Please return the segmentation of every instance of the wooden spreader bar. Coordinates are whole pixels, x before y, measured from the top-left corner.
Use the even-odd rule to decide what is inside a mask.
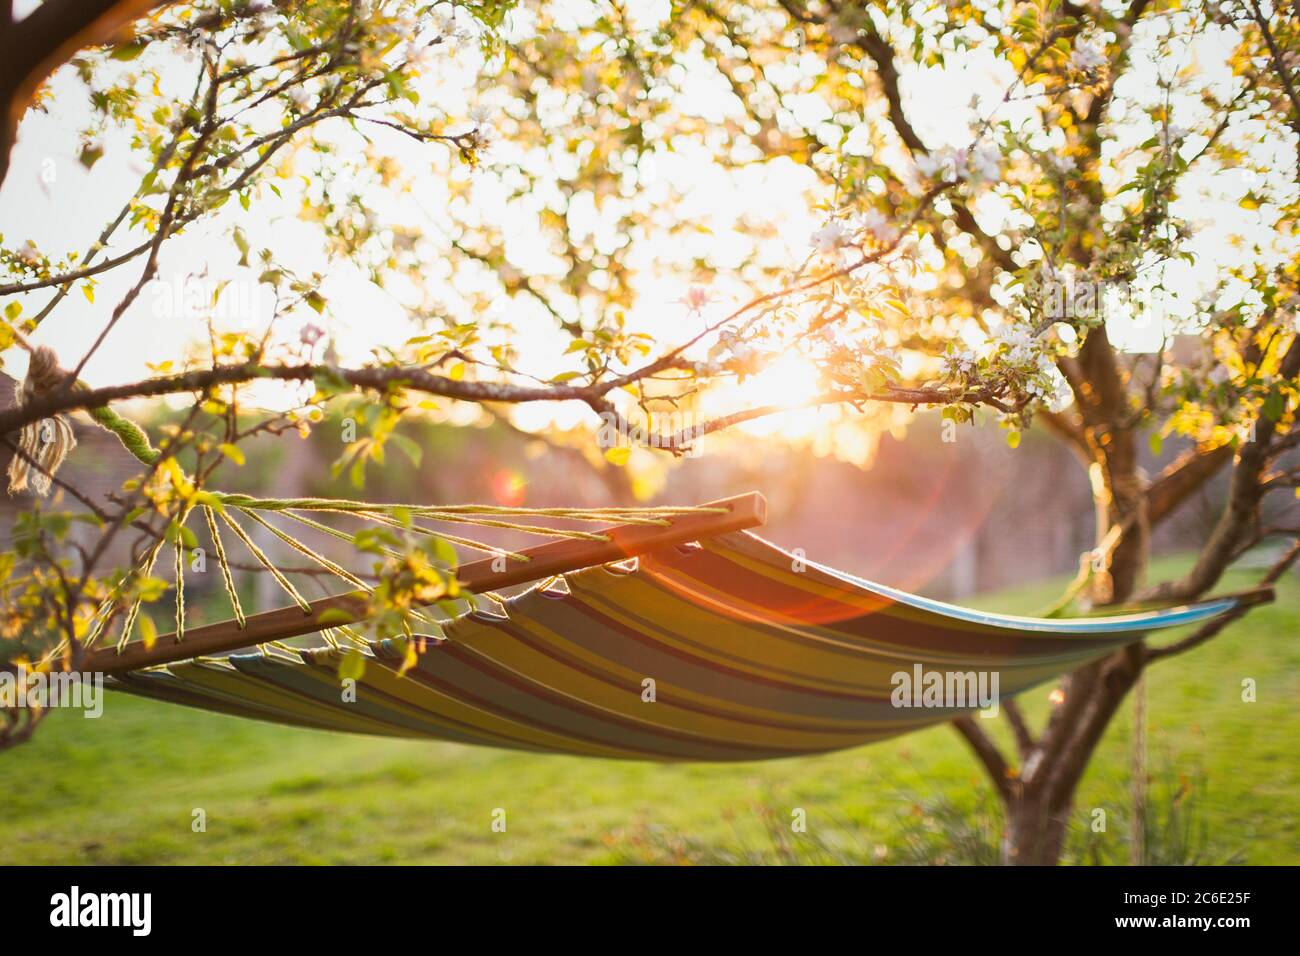
[[[668,525],[634,524],[617,525],[603,530],[606,541],[567,539],[523,550],[529,561],[507,560],[503,570],[493,570],[501,561],[492,557],[460,566],[456,576],[462,589],[469,592],[490,591],[612,562],[656,550],[763,524],[766,519],[766,502],[762,494],[753,492],[699,505],[703,509],[727,509],[722,512],[711,511],[689,512],[670,516]],[[367,603],[363,592],[351,591],[310,602],[309,613],[296,604],[248,616],[242,629],[234,619],[187,629],[181,642],[176,642],[175,633],[161,636],[149,650],[140,642],[130,642],[121,649],[105,647],[88,652],[82,664],[83,672],[113,674],[204,655],[219,654],[272,641],[310,634],[325,628],[362,621]],[[330,611],[343,612],[334,614],[322,625],[321,616]]]

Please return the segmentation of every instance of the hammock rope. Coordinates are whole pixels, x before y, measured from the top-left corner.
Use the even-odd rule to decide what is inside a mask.
[[[185,629],[185,587],[184,564],[184,551],[182,538],[178,535],[173,543],[174,559],[175,594],[175,632],[177,642],[183,640]]]
[[[306,612],[310,613],[310,604],[297,589],[247,533],[234,519],[228,512],[223,511],[219,514],[253,556],[263,565],[273,578],[298,606]]]
[[[216,520],[213,511],[210,507],[204,506],[203,511],[210,538],[213,542],[215,555],[218,561],[222,576],[223,584],[235,618],[241,630],[245,627],[245,618],[241,604]]]
[[[135,622],[140,612],[142,604],[142,600],[136,600],[131,605],[124,620],[121,634],[115,648],[120,653],[130,640]],[[143,576],[147,577],[151,575],[157,559],[165,540],[161,538],[152,547],[147,555],[143,570]]]
[[[501,550],[464,537],[437,531],[412,523],[407,525],[396,519],[381,513],[357,512],[354,516],[364,518],[387,526],[410,531],[414,533],[443,539],[451,543],[484,553],[504,556],[511,560],[526,562],[529,557],[519,552]]]
[[[371,586],[350,572],[269,522],[255,512],[245,509],[238,510],[263,527],[270,531],[288,546],[331,573],[360,590],[369,591],[374,590]]]
[[[313,615],[313,605],[290,577],[303,571],[285,570],[254,538],[240,521],[253,521],[289,549],[365,596],[374,592],[374,586],[336,560],[269,520],[267,515],[278,514],[320,534],[355,545],[358,535],[326,523],[330,516],[358,521],[369,526],[440,540],[455,548],[488,555],[495,572],[502,561],[521,568],[533,560],[527,549],[516,549],[417,523],[414,519],[509,533],[586,547],[608,546],[614,541],[609,531],[556,526],[556,522],[612,524],[618,529],[671,530],[683,517],[706,521],[727,517],[732,507],[727,504],[646,507],[536,508],[476,504],[429,506],[314,497],[266,498],[213,491],[210,504],[186,505],[175,523],[182,529],[195,511],[201,510],[236,629],[243,632],[249,625],[220,525],[224,524],[304,615]],[[188,617],[184,533],[178,533],[174,540],[173,594],[176,630],[160,639],[170,643],[182,643],[194,629]],[[349,624],[331,622],[329,626],[315,629],[332,649],[368,649],[374,644]],[[144,601],[137,600],[128,605],[115,651],[120,656],[140,642],[132,640]],[[86,648],[92,649],[120,604],[120,596],[110,595],[96,610]],[[481,583],[462,594],[471,608],[497,614],[502,597]],[[159,538],[136,569],[144,577],[151,577],[164,540]],[[411,608],[409,619],[440,633],[440,624],[421,608]],[[454,580],[457,569],[449,559],[434,560],[436,570]],[[242,644],[264,652],[267,645],[280,645],[279,635]],[[387,558],[403,559],[403,552],[381,543],[376,549]],[[502,576],[515,584],[528,579],[517,569]],[[409,640],[421,640],[404,617],[401,626]]]

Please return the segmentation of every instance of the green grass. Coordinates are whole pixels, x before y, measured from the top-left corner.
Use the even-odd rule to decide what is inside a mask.
[[[978,808],[981,773],[954,732],[945,727],[833,755],[760,764],[667,766],[538,756],[437,744],[343,736],[272,726],[114,695],[97,721],[66,710],[52,714],[29,744],[0,755],[0,863],[601,863],[633,858],[645,833],[662,831],[721,846],[763,839],[760,803],[781,812],[804,807],[810,829],[848,826],[866,838],[884,863],[904,858],[895,851],[920,812],[938,796],[949,806]],[[1295,747],[1300,680],[1300,586],[1292,577],[1280,589],[1277,604],[1260,609],[1203,648],[1159,665],[1148,676],[1151,764],[1203,777],[1207,788],[1200,808],[1213,843],[1253,864],[1300,863],[1300,760]],[[1077,813],[1083,823],[1093,807],[1105,807],[1115,822],[1125,815],[1131,708],[1127,706],[1108,734],[1081,789]],[[1055,580],[975,602],[987,608],[1032,613],[1060,592]],[[1028,694],[1026,707],[1037,721],[1047,707],[1047,687]],[[1241,680],[1257,682],[1258,703],[1241,702]],[[507,831],[491,832],[493,809],[505,808]],[[206,813],[206,832],[192,832],[194,809]],[[1224,581],[1224,590],[1250,586],[1245,574]],[[1121,827],[1113,821],[1109,832],[1089,839],[1119,840]],[[1181,565],[1175,559],[1152,570],[1163,577]]]

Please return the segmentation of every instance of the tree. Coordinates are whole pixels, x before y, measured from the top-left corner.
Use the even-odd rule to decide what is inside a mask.
[[[1198,598],[1254,543],[1296,531],[1261,523],[1265,496],[1295,490],[1300,342],[1296,332],[1300,34],[1294,16],[1262,2],[979,3],[679,2],[643,10],[600,1],[584,7],[323,0],[297,4],[211,0],[167,5],[122,37],[80,17],[45,38],[43,57],[7,74],[5,95],[20,104],[60,55],[92,104],[81,161],[126,148],[145,160],[140,187],[84,254],[0,242],[7,337],[33,352],[21,406],[0,413],[22,480],[59,482],[59,416],[85,409],[142,460],[141,480],[108,507],[64,487],[109,539],[132,529],[142,555],[179,529],[191,509],[214,502],[211,474],[251,433],[312,425],[332,403],[363,400],[374,427],[348,454],[357,475],[424,400],[478,403],[504,416],[525,403],[578,403],[603,430],[671,454],[687,453],[707,435],[799,405],[831,407],[866,430],[896,425],[920,407],[939,406],[954,426],[993,414],[1013,442],[1035,423],[1063,441],[1089,470],[1096,500],[1097,541],[1069,598],[1091,605]],[[1045,863],[1058,859],[1076,788],[1106,727],[1147,666],[1211,639],[1224,619],[1170,646],[1135,645],[1066,678],[1063,700],[1038,732],[1007,704],[1018,753],[1011,759],[970,720],[957,721],[1004,805],[1008,862]],[[81,372],[155,277],[170,239],[204,228],[226,235],[232,265],[275,300],[258,335],[208,317],[209,347],[140,380],[84,387]],[[6,635],[39,634],[74,668],[98,610],[127,619],[159,589],[145,569],[101,569],[101,548],[70,555],[59,540],[68,518],[38,509],[5,562]],[[363,365],[344,366],[319,353],[334,311],[324,270],[301,269],[257,227],[287,211],[311,226],[323,260],[357,271],[398,298],[423,331]],[[1231,471],[1223,513],[1185,578],[1144,582],[1151,529],[1225,468]],[[69,292],[130,275],[89,352],[65,368],[29,340],[54,322]],[[776,198],[778,183],[821,217],[810,239],[789,236],[789,211],[761,203],[700,223],[701,190],[730,189]],[[718,412],[707,398],[791,362],[815,371],[814,388]],[[123,398],[195,395],[193,411],[159,445],[109,407]],[[692,283],[675,312],[646,330],[632,318],[653,278]],[[1173,434],[1196,446],[1155,479],[1140,473],[1138,447]],[[268,380],[301,385],[286,409],[255,412],[249,389]],[[1171,335],[1199,337],[1198,360],[1172,362]],[[1142,353],[1114,340],[1144,330],[1158,339]],[[434,262],[452,300],[434,300],[426,287]],[[1295,540],[1264,581],[1276,580],[1300,554]],[[115,24],[144,5],[102,4]],[[944,87],[967,90],[971,101],[932,102]],[[542,324],[554,331],[544,346],[523,333]],[[27,26],[7,26],[6,50]]]

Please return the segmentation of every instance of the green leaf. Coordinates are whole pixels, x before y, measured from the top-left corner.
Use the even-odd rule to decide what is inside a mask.
[[[327,367],[316,369],[313,376],[313,382],[317,391],[326,396],[343,393],[350,390],[349,384],[337,370]]]
[[[232,237],[235,244],[241,255],[239,262],[240,267],[247,267],[250,247],[247,237],[242,228],[236,227],[232,233]]]
[[[340,661],[338,668],[338,675],[341,680],[360,680],[364,673],[366,664],[364,656],[357,649],[350,649]]]
[[[358,455],[353,462],[349,470],[349,479],[355,487],[360,488],[364,486],[365,478],[365,470],[368,459],[367,455]]]
[[[147,42],[143,40],[138,39],[120,46],[115,49],[111,55],[111,58],[118,61],[131,61],[139,57],[147,46]]]
[[[1262,414],[1271,421],[1277,421],[1282,415],[1285,409],[1286,402],[1280,390],[1274,389],[1269,394],[1264,400],[1262,407]]]
[[[198,542],[192,530],[174,520],[167,525],[164,536],[168,543],[175,545],[179,543],[187,547],[196,547]]]
[[[87,144],[83,146],[78,155],[78,159],[87,169],[91,169],[95,164],[104,154],[104,148]]]
[[[449,568],[456,568],[458,564],[458,555],[454,547],[451,543],[440,537],[433,538],[432,545],[434,554],[438,561]]]
[[[392,432],[388,437],[406,456],[414,467],[419,467],[422,459],[423,449],[419,444],[407,436]]]
[[[195,494],[193,499],[195,504],[204,506],[213,510],[219,513],[225,513],[225,505],[221,498],[213,492],[200,491]]]

